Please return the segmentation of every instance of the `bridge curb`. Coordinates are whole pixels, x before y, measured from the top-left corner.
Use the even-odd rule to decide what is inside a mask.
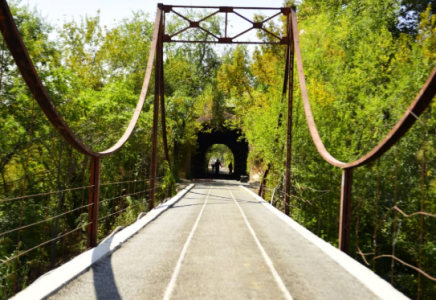
[[[191,184],[168,201],[161,204],[152,210],[139,220],[122,230],[103,242],[95,248],[89,250],[83,253],[61,266],[43,275],[27,288],[10,299],[12,300],[46,299],[58,291],[64,286],[91,268],[94,264],[110,255],[118,249],[124,243],[131,238],[138,232],[185,196],[196,184]]]
[[[252,196],[279,218],[313,244],[348,272],[379,298],[388,300],[397,299],[410,299],[397,290],[389,283],[380,277],[371,270],[354,259],[317,236],[301,225],[270,204],[258,195],[244,186],[240,185],[239,187]]]

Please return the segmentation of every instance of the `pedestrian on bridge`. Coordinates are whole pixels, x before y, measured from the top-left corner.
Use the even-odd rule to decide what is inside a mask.
[[[229,174],[232,174],[233,169],[233,165],[231,161],[230,164],[228,166],[229,170]]]
[[[219,168],[222,166],[220,161],[218,158],[215,164],[215,173],[218,174],[219,174]]]
[[[211,166],[212,168],[212,173],[214,173],[215,166],[215,162],[212,162]]]

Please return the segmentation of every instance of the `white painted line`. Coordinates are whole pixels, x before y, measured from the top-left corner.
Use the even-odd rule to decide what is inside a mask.
[[[176,283],[181,267],[183,261],[190,243],[198,225],[201,218],[211,192],[212,188],[210,188],[207,196],[201,210],[197,219],[185,243],[181,253],[175,269],[171,279],[166,289],[165,294],[163,299],[165,300],[169,300],[175,287]]]
[[[282,279],[276,270],[274,266],[272,261],[268,255],[257,237],[257,236],[254,230],[251,226],[244,212],[239,204],[236,200],[233,194],[229,188],[227,186],[227,188],[231,195],[234,201],[238,207],[256,243],[266,262],[275,280],[283,294],[285,298],[285,299],[290,300],[294,300],[293,299],[288,290],[284,284]]]
[[[165,211],[176,203],[196,185],[191,184],[167,202],[162,204],[148,212],[145,216],[108,239],[96,247],[79,255],[70,261],[58,268],[42,276],[36,281],[11,299],[12,300],[45,299],[54,294],[64,286],[88,270],[92,265],[110,255],[129,239],[148,224],[154,220]]]
[[[375,273],[349,256],[317,236],[277,209],[252,191],[243,186],[240,185],[241,188],[264,205],[269,210],[279,218],[322,251],[365,286],[378,297],[381,299],[391,300],[396,299],[410,299],[397,290],[389,283],[380,277]]]

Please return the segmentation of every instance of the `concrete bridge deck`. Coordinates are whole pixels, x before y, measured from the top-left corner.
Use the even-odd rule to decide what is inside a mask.
[[[199,183],[171,208],[141,230],[111,255],[102,259],[81,275],[50,297],[52,299],[236,299],[406,299],[403,295],[370,271],[341,252],[322,241],[318,243],[315,236],[287,224],[275,209],[264,204],[233,181]],[[328,246],[323,251],[324,243]]]

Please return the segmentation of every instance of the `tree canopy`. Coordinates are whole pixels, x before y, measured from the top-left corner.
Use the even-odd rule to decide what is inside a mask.
[[[412,0],[296,0],[299,31],[308,91],[316,123],[326,148],[340,160],[351,161],[368,152],[391,130],[420,90],[436,63],[436,5],[434,1]],[[87,202],[90,159],[74,150],[59,136],[38,107],[20,75],[9,52],[1,40],[0,106],[0,297],[7,298],[48,270],[61,264],[86,249]],[[183,169],[189,155],[196,152],[197,133],[203,130],[237,128],[250,145],[249,166],[263,171],[270,166],[265,197],[271,197],[273,188],[277,189],[275,205],[283,210],[284,162],[286,158],[286,102],[282,97],[286,49],[279,45],[262,45],[253,49],[243,46],[222,48],[207,44],[165,44],[164,71],[166,110],[170,163],[166,162],[163,149],[159,146],[159,199],[164,200],[176,181],[184,177]],[[54,27],[35,10],[17,0],[10,4],[16,23],[37,70],[54,104],[75,133],[94,150],[102,151],[119,139],[132,115],[142,86],[153,32],[153,17],[139,10],[110,29],[101,25],[99,14],[65,22],[59,27]],[[371,165],[358,169],[354,175],[351,255],[412,298],[431,299],[436,298],[436,283],[414,269],[394,260],[395,256],[434,277],[436,266],[436,200],[436,150],[435,146],[436,118],[433,103],[406,136],[386,154]],[[293,124],[291,217],[333,245],[337,246],[341,173],[322,159],[314,146],[306,124],[297,77],[294,75],[294,111]],[[103,217],[99,227],[100,240],[118,226],[131,223],[146,206],[150,165],[153,93],[151,88],[134,133],[120,152],[103,160],[100,213]],[[285,35],[286,18],[266,22],[268,29],[281,37]],[[186,26],[186,21],[177,16],[167,19],[167,32],[174,33]],[[217,14],[206,21],[207,30],[219,35],[223,20]],[[208,40],[205,31],[192,29],[182,33],[185,39]],[[42,243],[47,242],[44,246],[8,263],[10,258]],[[224,148],[217,146],[209,151],[211,156],[224,155]],[[188,10],[187,14],[196,20],[208,13]],[[16,232],[17,227],[35,223],[39,224]],[[267,41],[271,37],[259,31],[258,38]],[[295,1],[285,1],[283,6],[291,6]],[[259,14],[254,17],[261,21],[266,16]],[[226,151],[226,161],[231,161],[231,155]],[[158,143],[162,144],[161,127]]]

